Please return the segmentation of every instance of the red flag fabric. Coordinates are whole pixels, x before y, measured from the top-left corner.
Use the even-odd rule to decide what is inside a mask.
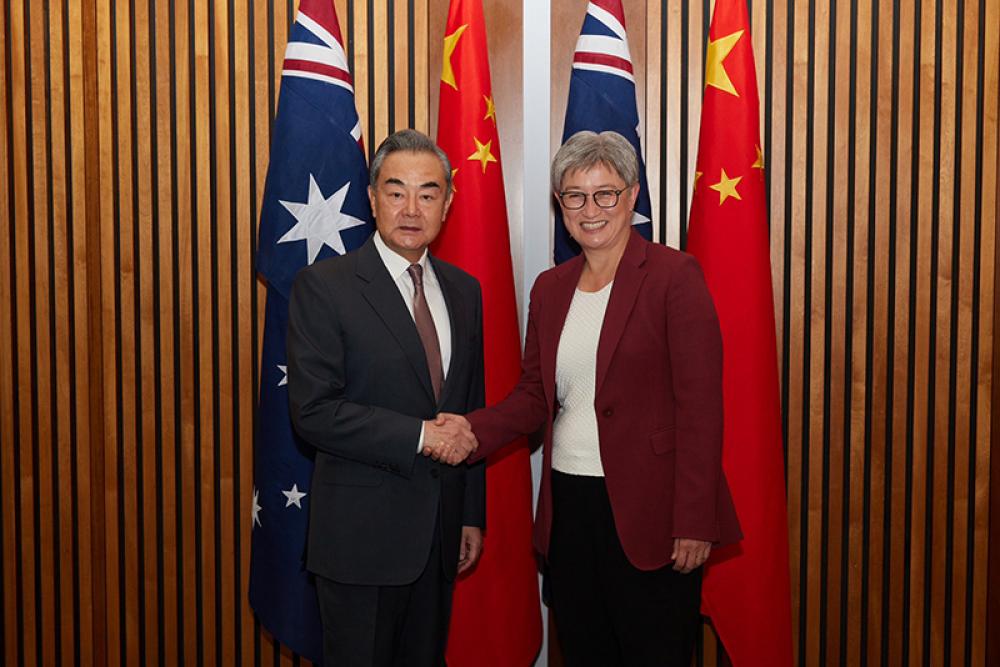
[[[437,141],[451,160],[455,195],[449,216],[433,250],[436,255],[463,268],[480,280],[483,296],[486,391],[487,406],[502,400],[518,381],[520,366],[520,343],[499,142],[488,59],[486,36],[481,0],[451,0],[445,33]],[[532,664],[541,642],[541,620],[535,559],[531,539],[531,473],[527,443],[522,439],[489,458],[487,472],[487,523],[483,555],[473,572],[457,581],[446,660],[451,667],[503,667]]]
[[[718,312],[723,338],[724,441],[723,464],[745,537],[741,543],[715,551],[706,567],[701,601],[734,665],[780,667],[792,662],[790,585],[787,522],[774,313],[763,160],[760,142],[758,95],[746,0],[716,0],[706,56],[704,98],[687,250],[699,259]]]

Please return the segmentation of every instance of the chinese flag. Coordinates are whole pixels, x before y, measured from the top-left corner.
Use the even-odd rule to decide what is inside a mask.
[[[743,542],[713,552],[704,576],[702,603],[735,667],[790,665],[792,660],[789,558],[775,329],[763,160],[760,144],[758,91],[745,0],[716,0],[705,63],[705,88],[687,250],[699,259],[719,316],[723,339],[724,440],[723,464],[744,535]]]
[[[445,30],[437,141],[452,163],[455,197],[445,226],[433,249],[436,255],[463,268],[480,280],[483,295],[486,392],[487,406],[501,401],[517,383],[520,369],[520,345],[500,151],[481,0],[452,0]],[[447,656],[450,667],[503,667],[532,664],[541,642],[541,624],[536,568],[531,538],[531,475],[527,442],[520,439],[487,460],[487,524],[483,554],[477,567],[456,584]]]

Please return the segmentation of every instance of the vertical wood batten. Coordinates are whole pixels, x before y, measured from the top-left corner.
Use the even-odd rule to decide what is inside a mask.
[[[975,390],[972,386],[973,368],[976,363],[972,354],[976,334],[972,330],[973,314],[977,307],[973,287],[976,248],[974,236],[976,171],[975,166],[976,100],[977,78],[976,69],[978,6],[976,2],[962,2],[962,11],[957,17],[961,51],[956,66],[957,79],[955,120],[957,126],[954,161],[957,172],[953,196],[953,214],[957,236],[954,246],[953,260],[957,265],[952,281],[953,311],[952,327],[955,335],[951,357],[954,444],[949,461],[953,473],[954,503],[948,518],[953,526],[953,537],[948,544],[951,575],[951,591],[946,601],[946,615],[950,612],[952,622],[944,659],[953,664],[967,663],[971,658],[971,647],[966,644],[968,626],[973,620],[968,615],[965,602],[968,594],[968,537],[972,528],[968,520],[975,483],[974,475],[969,476],[969,465],[976,440],[970,428],[970,418]]]
[[[910,472],[907,463],[907,386],[910,381],[908,361],[910,340],[908,334],[912,317],[910,286],[912,247],[916,241],[911,236],[911,166],[915,153],[910,139],[913,135],[913,64],[914,36],[910,28],[914,17],[912,3],[904,3],[894,15],[893,151],[890,157],[894,162],[893,180],[890,186],[891,226],[896,229],[889,241],[894,244],[893,299],[889,314],[894,320],[893,354],[889,357],[894,373],[887,379],[893,396],[887,416],[891,420],[893,461],[891,468],[892,484],[886,495],[893,511],[890,515],[891,536],[887,562],[903,563],[906,556],[906,520],[899,521],[906,508],[906,483]],[[891,663],[901,662],[903,649],[902,628],[908,610],[903,598],[905,573],[896,568],[888,577],[888,597],[890,605],[881,627],[887,646],[883,652]]]

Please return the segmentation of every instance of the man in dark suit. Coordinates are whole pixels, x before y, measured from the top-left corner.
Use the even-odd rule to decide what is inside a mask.
[[[439,411],[466,412],[484,405],[481,295],[478,281],[461,270],[429,255],[427,248],[440,231],[452,198],[450,165],[444,153],[426,135],[406,129],[384,140],[372,162],[369,194],[378,232],[356,251],[314,264],[299,273],[291,293],[287,344],[290,408],[296,431],[316,449],[306,567],[316,575],[324,636],[324,663],[336,666],[443,665],[454,577],[475,564],[480,552],[485,515],[485,472],[482,464],[470,467],[461,462],[475,447],[475,442],[452,424],[435,425],[433,418]]]

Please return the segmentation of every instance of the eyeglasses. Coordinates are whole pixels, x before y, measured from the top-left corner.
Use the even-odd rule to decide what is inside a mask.
[[[595,204],[599,207],[605,209],[610,209],[615,207],[619,201],[620,195],[626,188],[615,190],[600,190],[588,195],[588,193],[576,191],[571,191],[561,192],[557,195],[565,208],[568,210],[577,210],[585,208],[588,196],[593,198]]]

